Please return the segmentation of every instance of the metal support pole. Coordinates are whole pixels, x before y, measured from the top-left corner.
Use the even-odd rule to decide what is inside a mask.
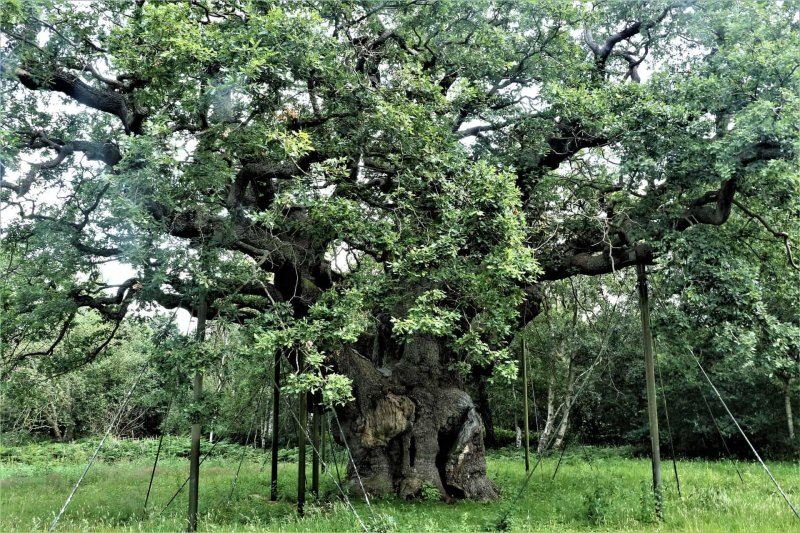
[[[658,419],[652,332],[650,328],[649,300],[646,267],[642,264],[637,264],[637,275],[641,321],[642,325],[643,345],[645,364],[648,415],[650,431],[652,455],[652,469],[656,516],[660,519],[663,517],[663,503]]]
[[[200,414],[195,412],[195,420],[192,420],[191,433],[189,496],[188,521],[188,532],[196,532],[199,493],[200,445],[201,427]],[[197,312],[196,341],[201,345],[205,338],[207,308],[207,301],[205,292],[201,292]],[[194,374],[193,387],[193,402],[196,409],[199,405],[202,397],[203,374],[198,368]]]
[[[279,441],[280,388],[280,378],[281,353],[279,349],[275,354],[274,365],[273,399],[271,453],[271,501],[277,501],[278,497],[278,463]]]

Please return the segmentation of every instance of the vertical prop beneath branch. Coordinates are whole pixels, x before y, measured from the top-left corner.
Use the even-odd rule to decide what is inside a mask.
[[[319,499],[320,452],[321,416],[320,393],[311,394],[312,408],[312,493],[315,499]]]
[[[299,516],[304,516],[305,497],[306,489],[306,441],[307,419],[307,393],[300,393],[298,400],[298,414],[297,423],[298,453],[297,511]],[[298,371],[302,372],[304,368],[304,356],[302,350],[298,350],[297,355]]]
[[[792,409],[791,396],[791,381],[787,379],[784,388],[784,404],[787,423],[788,437],[791,441],[795,439],[794,417]]]
[[[278,463],[279,441],[279,425],[280,403],[280,376],[281,354],[279,350],[275,352],[274,365],[273,398],[271,448],[271,501],[277,501],[278,495]]]
[[[322,466],[323,471],[327,473],[326,448],[326,440],[323,435],[328,427],[327,422],[327,415],[323,409],[320,405],[320,455]]]
[[[200,413],[195,413],[195,419],[192,424],[191,433],[189,496],[188,521],[188,532],[196,531],[199,494],[200,441],[201,431]],[[196,340],[198,344],[202,344],[205,338],[207,307],[207,297],[204,291],[199,296],[197,312],[197,319]],[[193,403],[196,409],[202,397],[202,391],[203,377],[201,371],[197,369],[194,376],[193,385]]]
[[[642,329],[646,376],[647,401],[652,453],[652,465],[653,485],[655,500],[655,511],[657,516],[660,520],[663,515],[662,487],[660,453],[658,420],[652,333],[650,326],[649,301],[646,270],[644,264],[637,264],[637,281]]]
[[[522,336],[522,369],[523,391],[523,405],[524,409],[523,424],[523,438],[525,466],[525,472],[529,471],[530,467],[529,456],[529,414],[528,391],[528,373],[527,350],[526,333],[523,329]]]

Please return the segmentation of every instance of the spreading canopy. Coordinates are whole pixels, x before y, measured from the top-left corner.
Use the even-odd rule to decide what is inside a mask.
[[[210,297],[209,317],[264,321],[263,347],[273,349],[313,341],[319,362],[369,329],[391,328],[399,336],[432,335],[449,340],[455,369],[510,367],[504,347],[517,325],[537,314],[540,282],[582,274],[595,275],[676,253],[691,245],[693,225],[723,225],[738,208],[797,267],[791,248],[798,236],[800,125],[800,9],[796,1],[563,2],[554,0],[406,1],[237,1],[233,0],[52,2],[48,0],[4,0],[0,6],[2,94],[0,138],[5,251],[3,344],[7,364],[45,355],[72,329],[78,308],[91,308],[111,323],[109,334],[135,304],[194,308],[200,286]],[[98,275],[102,264],[131,264],[136,274],[111,286]],[[55,340],[29,350],[24,339]]]

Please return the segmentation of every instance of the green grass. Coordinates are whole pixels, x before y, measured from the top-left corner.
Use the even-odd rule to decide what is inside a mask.
[[[684,497],[677,496],[670,464],[665,462],[665,514],[662,522],[653,519],[649,460],[625,458],[610,450],[591,450],[591,463],[583,451],[568,452],[554,482],[551,478],[557,457],[546,458],[518,502],[511,506],[526,474],[517,454],[494,454],[488,461],[489,476],[502,488],[502,498],[489,504],[462,502],[447,504],[436,501],[406,502],[390,498],[373,501],[371,510],[363,501],[352,501],[359,518],[339,499],[331,476],[323,474],[321,502],[308,504],[306,519],[297,519],[294,507],[296,463],[281,463],[280,502],[269,502],[269,466],[260,471],[263,455],[248,452],[232,499],[228,499],[239,456],[231,445],[222,456],[206,460],[201,471],[200,531],[358,531],[360,518],[372,531],[493,531],[506,510],[510,531],[648,531],[729,532],[800,531],[800,524],[757,464],[740,464],[745,484],[740,482],[731,462],[681,461],[678,465]],[[114,462],[100,462],[92,468],[58,526],[60,531],[184,531],[187,502],[185,490],[164,514],[159,512],[184,479],[188,468],[182,449],[160,462],[147,513],[142,508],[152,460],[134,452],[114,455],[114,442],[110,448]],[[74,449],[42,446],[32,452],[29,446],[0,450],[4,461],[0,469],[0,531],[46,530],[85,466],[76,459],[92,447],[83,443]],[[800,502],[800,463],[775,463],[770,465],[792,501]],[[154,450],[153,443],[146,443],[145,448]]]

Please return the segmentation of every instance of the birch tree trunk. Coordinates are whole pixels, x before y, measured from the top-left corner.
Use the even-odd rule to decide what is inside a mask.
[[[575,357],[571,356],[569,364],[566,389],[563,402],[563,411],[555,442],[553,448],[562,448],[569,423],[569,418],[574,399],[575,377]]]
[[[556,415],[555,408],[555,377],[556,372],[555,357],[550,366],[550,372],[548,380],[547,399],[547,411],[545,425],[539,437],[537,451],[540,455],[544,450],[552,434]]]

